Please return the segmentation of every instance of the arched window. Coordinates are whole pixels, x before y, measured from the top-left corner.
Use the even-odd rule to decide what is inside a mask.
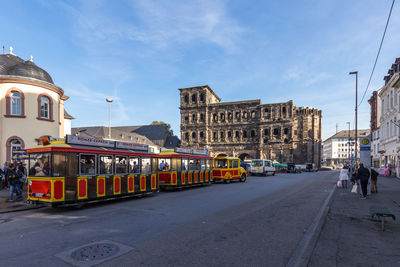
[[[257,112],[253,111],[251,113],[251,118],[255,118],[256,117],[256,113]]]
[[[21,94],[18,92],[12,92],[11,97],[11,115],[22,115],[21,106]]]
[[[19,140],[15,139],[10,142],[11,153],[10,157],[12,158],[12,154],[14,150],[20,150],[22,148],[21,143]]]
[[[255,137],[255,131],[253,130],[251,130],[251,137]]]
[[[192,121],[195,122],[197,121],[197,116],[198,115],[194,114],[192,116]]]
[[[11,117],[9,116],[24,118],[24,95],[22,91],[15,87],[10,89],[6,92],[6,112],[5,117]]]
[[[286,136],[289,132],[289,129],[288,128],[284,128],[284,133]]]
[[[196,94],[193,94],[192,97],[192,102],[195,103],[197,102],[197,98]]]
[[[196,139],[196,132],[192,132],[192,139]]]
[[[53,121],[53,103],[51,98],[49,94],[43,93],[38,96],[38,115],[37,119],[42,120]]]
[[[204,93],[201,93],[200,96],[200,100],[201,102],[205,102],[205,97]]]
[[[243,133],[243,138],[247,138],[247,131],[244,130]]]
[[[279,135],[279,129],[278,128],[274,128],[273,132],[275,136],[276,134],[276,136]]]
[[[186,132],[185,135],[185,140],[188,141],[189,141],[189,133]]]
[[[44,96],[41,97],[40,105],[41,113],[40,112],[40,117],[45,119],[49,119],[49,111],[50,107],[49,104],[50,102],[48,97]]]
[[[189,102],[189,97],[186,93],[184,96],[184,101],[187,105]]]
[[[14,150],[23,149],[25,148],[25,146],[24,142],[20,137],[16,136],[11,136],[13,137],[9,137],[6,142],[6,153],[7,161],[9,161],[13,160],[12,157],[12,153]]]
[[[239,135],[239,131],[235,131],[235,138],[239,138],[240,136]]]

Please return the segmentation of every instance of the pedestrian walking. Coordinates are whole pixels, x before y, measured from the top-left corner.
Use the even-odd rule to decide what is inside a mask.
[[[22,192],[25,182],[26,184],[27,171],[26,167],[23,165],[25,165],[22,161],[18,162],[18,166],[17,168],[21,171],[22,175],[21,179],[20,177],[21,186],[21,190]]]
[[[348,166],[345,164],[341,170],[340,172],[339,179],[341,182],[342,189],[343,188],[347,188],[347,183],[349,178],[348,173]]]
[[[22,172],[18,169],[16,167],[14,163],[11,163],[7,169],[6,174],[7,179],[9,183],[10,190],[9,197],[8,201],[11,202],[13,201],[13,196],[14,192],[15,192],[17,196],[17,200],[23,199],[22,198],[21,183],[20,179],[22,176]]]
[[[376,171],[372,168],[371,169],[371,193],[378,193],[377,182],[378,172]]]
[[[366,199],[367,193],[368,182],[370,175],[370,173],[368,169],[364,167],[363,163],[360,163],[359,168],[357,172],[357,180],[361,181],[360,182],[361,187],[362,195],[361,199]]]
[[[8,185],[8,180],[6,174],[8,167],[9,163],[6,161],[3,166],[3,178],[4,176],[3,184],[3,188],[8,188],[9,184]]]

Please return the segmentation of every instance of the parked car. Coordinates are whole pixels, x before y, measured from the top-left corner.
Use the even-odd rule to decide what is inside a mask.
[[[251,163],[251,167],[250,172],[252,175],[256,175],[258,174],[265,175],[265,176],[269,174],[271,175],[275,175],[276,170],[271,160],[263,159],[253,159]]]
[[[297,168],[295,163],[287,163],[288,169],[288,173],[301,173],[301,169]]]

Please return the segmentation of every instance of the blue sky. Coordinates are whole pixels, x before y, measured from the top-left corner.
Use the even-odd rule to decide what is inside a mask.
[[[101,125],[108,126],[108,104],[104,99],[110,97],[114,99],[111,109],[112,126],[148,124],[155,120],[170,123],[175,133],[180,136],[179,88],[207,84],[225,101],[261,99],[263,103],[283,102],[292,99],[297,106],[312,106],[323,110],[323,139],[335,133],[336,123],[343,129],[347,129],[346,122],[354,123],[355,77],[347,75],[349,71],[359,71],[359,95],[363,94],[373,65],[392,0],[371,1],[367,0],[353,1],[332,0],[326,1],[309,0],[297,1],[154,1],[150,0],[84,1],[5,0],[1,2],[0,31],[0,46],[13,46],[15,54],[27,60],[32,54],[36,64],[49,72],[56,84],[61,87],[70,98],[65,104],[68,112],[76,118],[72,127]],[[359,109],[359,128],[369,128],[369,105],[367,101],[373,91],[383,86],[383,79],[396,57],[400,57],[399,45],[400,41],[400,8],[396,2],[387,34],[369,91]]]

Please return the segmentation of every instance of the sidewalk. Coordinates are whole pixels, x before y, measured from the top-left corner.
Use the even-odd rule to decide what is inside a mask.
[[[23,191],[23,196],[22,200],[16,201],[16,197],[14,192],[14,200],[13,202],[9,202],[7,201],[9,196],[9,189],[7,188],[2,188],[0,191],[0,214],[3,213],[16,211],[20,211],[29,209],[33,209],[39,207],[29,204],[25,203],[27,196],[26,185]]]
[[[378,189],[379,193],[369,195],[366,200],[360,199],[360,195],[351,193],[351,186],[347,189],[337,188],[334,194],[330,209],[316,245],[309,262],[308,266],[400,266],[400,179],[389,177],[378,176]],[[376,219],[372,220],[368,210],[371,205],[383,206],[388,208],[396,217],[396,222],[391,218],[385,218],[385,231],[381,231],[381,225],[380,220]]]

